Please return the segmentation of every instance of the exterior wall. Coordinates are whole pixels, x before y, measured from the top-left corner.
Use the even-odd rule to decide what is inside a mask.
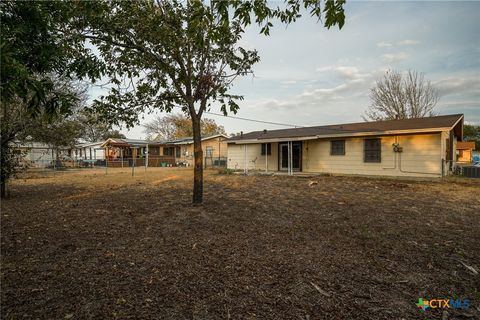
[[[448,163],[446,162],[448,154],[448,144],[447,144],[449,137],[449,132],[445,131],[440,134],[441,138],[441,152],[443,164],[443,171],[444,173],[448,172],[449,168]]]
[[[345,155],[337,156],[330,155],[330,140],[313,140],[304,142],[303,159],[303,172],[319,172],[349,174],[396,176],[440,177],[442,173],[442,146],[440,134],[421,134],[416,135],[388,136],[376,137],[381,139],[381,163],[365,163],[363,150],[364,146],[364,138],[351,138],[345,139]],[[403,148],[403,152],[399,153],[394,152],[392,144],[396,142]]]
[[[44,162],[46,163],[55,159],[55,154],[53,149],[48,146],[38,143],[30,143],[26,145],[18,147],[18,149],[25,153],[23,159],[32,163],[39,162],[41,163]]]
[[[444,172],[446,176],[450,171],[449,157],[450,151],[451,153],[449,142],[450,137],[450,133],[449,131],[445,131],[441,133],[442,159],[444,163]],[[457,160],[456,151],[456,147],[458,139],[455,135],[453,138],[453,144],[452,167],[456,165]]]
[[[203,140],[202,143],[203,156],[206,157],[207,146],[213,148],[212,157],[214,160],[220,158],[227,158],[227,144],[224,137],[215,137],[215,138]],[[193,143],[189,144],[180,144],[175,146],[180,147],[180,157],[176,157],[176,162],[185,162],[190,165],[194,165],[194,158],[193,154],[194,152],[194,148]]]
[[[48,165],[57,158],[61,159],[69,156],[69,149],[55,149],[51,147],[46,144],[37,142],[29,142],[22,145],[18,144],[14,147],[18,150],[24,154],[22,160],[26,162],[30,166],[43,166]]]
[[[261,155],[261,144],[246,144],[242,145],[238,144],[228,144],[228,148],[227,167],[229,169],[244,170],[245,166],[245,147],[246,149],[246,159],[247,164],[246,166],[248,170],[265,170],[266,165],[265,162],[265,155]],[[271,155],[267,155],[267,169],[270,171],[278,171],[278,143],[271,143]]]
[[[192,166],[194,162],[193,151],[193,144],[183,144],[185,145],[181,145],[177,146],[180,147],[180,157],[176,157],[175,160],[178,162],[182,162],[186,163],[190,166]]]

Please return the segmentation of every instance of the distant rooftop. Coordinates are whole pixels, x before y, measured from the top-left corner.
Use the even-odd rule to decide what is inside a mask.
[[[122,146],[135,146],[158,145],[170,145],[185,144],[189,144],[193,143],[193,137],[185,137],[171,140],[157,141],[153,141],[138,139],[130,139],[110,138],[103,142],[102,146],[107,144],[107,141],[111,145]],[[205,140],[217,137],[221,137],[228,138],[228,136],[221,134],[215,134],[203,137],[202,136],[202,141]]]

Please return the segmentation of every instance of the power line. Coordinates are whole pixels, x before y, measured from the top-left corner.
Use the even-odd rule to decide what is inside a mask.
[[[205,113],[218,116],[227,117],[235,119],[260,123],[278,125],[291,127],[296,128],[301,128],[310,127],[308,126],[302,126],[290,124],[279,123],[260,120],[246,118],[226,115],[222,114],[204,111],[204,113]],[[333,124],[335,125],[330,125],[318,126],[320,127],[324,127],[325,130],[333,131],[337,131],[343,133],[354,132],[358,132],[358,129],[352,129],[344,128],[343,125]],[[376,130],[376,128],[371,128],[373,129],[368,129],[371,130]]]
[[[305,126],[290,124],[281,123],[266,121],[254,119],[247,118],[234,116],[221,114],[219,113],[205,111],[202,113],[204,113],[217,116],[226,117],[239,120],[255,122],[259,123],[275,125],[291,127],[296,128],[300,128],[305,127]],[[183,108],[180,106],[176,106],[174,107]]]
[[[255,122],[259,123],[275,125],[291,127],[297,128],[304,127],[304,126],[290,124],[280,123],[273,122],[247,118],[234,116],[227,115],[211,112],[204,111],[204,113],[208,114],[213,115],[231,118],[241,120]]]
[[[245,121],[249,121],[259,123],[275,125],[291,127],[296,128],[301,128],[310,127],[308,126],[303,126],[291,124],[280,123],[260,120],[241,117],[226,115],[212,112],[204,111],[204,113],[212,115],[231,118]],[[321,126],[319,127],[324,127],[324,129],[332,131],[338,131],[343,133],[348,132],[358,132],[358,130],[357,129],[353,129],[343,128],[343,125],[333,124],[335,125],[327,125]],[[339,128],[337,127],[335,126],[339,126]],[[180,106],[177,107],[181,108]]]

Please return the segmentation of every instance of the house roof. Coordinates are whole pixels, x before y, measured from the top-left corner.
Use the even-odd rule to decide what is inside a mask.
[[[456,147],[456,149],[461,150],[468,150],[466,149],[474,150],[475,148],[475,142],[471,141],[465,141],[463,142],[457,142]]]
[[[102,147],[106,146],[106,145],[118,147],[130,147],[152,145],[172,145],[189,144],[193,144],[193,137],[185,137],[177,139],[165,141],[152,141],[136,139],[128,139],[110,138],[106,140],[106,141],[102,143]],[[214,135],[202,137],[202,141],[218,137],[228,138],[229,137],[223,134],[216,134]]]
[[[82,143],[75,145],[76,148],[80,148],[96,146],[100,146],[104,143],[101,141],[99,142],[83,143]]]
[[[420,132],[438,132],[455,127],[459,122],[463,120],[463,114],[456,114],[440,116],[411,119],[392,120],[352,123],[331,125],[306,127],[288,129],[256,131],[229,138],[226,142],[239,143],[255,140],[276,140],[296,138],[319,138],[338,137],[355,136],[379,134],[394,134]],[[456,131],[457,137],[463,137],[461,128]]]
[[[142,146],[148,144],[148,142],[144,140],[136,139],[128,139],[112,138],[108,138],[101,146],[103,147],[107,145],[111,146],[120,147],[128,147],[140,145]]]
[[[158,142],[156,143],[163,144],[177,145],[184,144],[193,144],[193,137],[182,137],[184,138],[180,138],[171,140],[161,141],[163,142]],[[220,137],[228,138],[228,136],[224,134],[213,134],[215,135],[211,135],[203,137],[202,136],[202,141],[203,141],[215,138]]]

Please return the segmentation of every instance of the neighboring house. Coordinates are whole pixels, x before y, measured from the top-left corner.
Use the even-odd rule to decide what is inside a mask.
[[[28,166],[35,167],[43,167],[51,165],[55,159],[62,159],[70,157],[70,149],[67,147],[63,147],[55,148],[50,145],[44,143],[31,141],[22,143],[17,142],[15,148],[17,150],[23,153],[23,160]]]
[[[175,160],[171,157],[161,157],[159,152],[160,144],[156,142],[152,142],[138,139],[130,139],[110,138],[101,144],[101,147],[104,148],[104,153],[109,166],[131,166],[133,163],[136,166],[143,166],[147,163],[150,166],[159,166],[163,163],[173,164]]]
[[[71,157],[75,160],[105,160],[105,154],[104,149],[102,146],[103,142],[95,142],[93,143],[84,143],[76,145],[71,151]]]
[[[226,166],[227,148],[227,143],[224,141],[229,137],[223,134],[214,134],[216,135],[207,136],[202,138],[202,145],[204,161],[204,166]],[[184,138],[167,141],[162,142],[162,149],[163,155],[167,155],[174,156],[177,163],[181,163],[185,165],[190,166],[194,164],[194,155],[193,138],[191,137]]]
[[[463,141],[461,142],[457,142],[456,148],[457,156],[457,161],[460,162],[472,162],[473,150],[475,150],[475,142],[468,141]]]
[[[424,118],[343,124],[254,132],[238,135],[227,140],[228,146],[228,168],[232,169],[277,171],[319,173],[353,174],[368,175],[397,176],[440,177],[451,171],[455,164],[455,153],[457,141],[463,140],[463,114],[450,115]]]
[[[110,162],[114,163],[118,162],[122,165],[131,165],[133,159],[137,159],[135,165],[144,165],[148,157],[148,166],[161,166],[162,164],[192,166],[194,161],[193,152],[193,137],[184,138],[166,141],[152,141],[132,139],[115,139],[111,138],[105,141],[101,146],[104,150],[110,166]],[[218,134],[202,138],[202,147],[204,154],[204,161],[205,165],[226,165],[227,145],[225,141],[228,137],[222,134]]]

